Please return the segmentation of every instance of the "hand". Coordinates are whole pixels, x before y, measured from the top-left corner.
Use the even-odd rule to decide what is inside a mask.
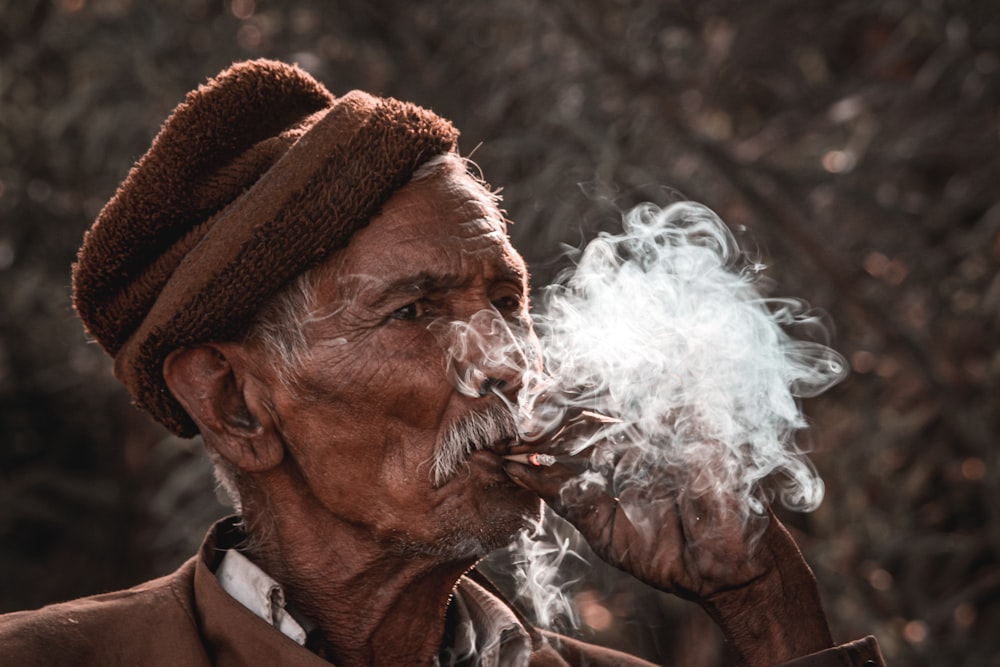
[[[689,492],[676,490],[676,477],[663,469],[653,473],[648,465],[636,465],[635,455],[627,452],[620,458],[605,447],[591,456],[591,465],[581,472],[578,466],[558,463],[548,468],[508,463],[508,473],[516,483],[537,493],[559,514],[571,522],[582,534],[601,558],[656,588],[693,600],[708,598],[718,591],[739,587],[764,575],[774,564],[765,559],[749,559],[751,531],[745,528],[736,511],[714,496],[695,497]],[[621,471],[643,470],[641,479],[633,472],[624,476]]]
[[[718,622],[744,664],[774,664],[833,645],[812,575],[792,539],[773,515],[753,517],[748,525],[733,501],[708,492],[696,495],[679,483],[676,473],[650,462],[637,460],[638,454],[628,451],[618,454],[608,444],[592,454],[590,467],[582,472],[564,464],[541,468],[510,462],[506,471],[516,483],[539,494],[558,513],[572,523],[602,559],[656,588],[697,602]]]

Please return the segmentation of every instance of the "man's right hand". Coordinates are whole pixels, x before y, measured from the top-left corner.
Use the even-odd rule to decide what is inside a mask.
[[[610,449],[595,452],[592,467],[582,472],[561,464],[541,468],[508,461],[507,472],[516,483],[539,494],[554,510],[573,524],[602,559],[657,589],[697,602],[717,621],[744,665],[771,665],[833,646],[813,576],[791,537],[773,514],[753,517],[749,524],[731,503],[708,491],[698,496],[686,491],[678,491],[669,474],[652,466],[640,467],[644,478],[622,477],[612,486],[616,471],[638,469],[627,451],[623,456],[613,455]]]

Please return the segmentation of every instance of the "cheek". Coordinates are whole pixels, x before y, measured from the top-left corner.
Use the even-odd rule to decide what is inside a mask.
[[[443,352],[431,334],[425,330],[401,331],[389,329],[371,338],[368,345],[357,349],[350,360],[345,361],[347,384],[341,389],[354,400],[367,403],[367,411],[389,419],[427,428],[433,426],[451,393],[451,385],[447,380]]]
[[[452,393],[446,379],[440,350],[429,334],[404,337],[386,332],[331,346],[320,346],[307,365],[307,371],[299,374],[297,387],[287,395],[283,409],[283,426],[290,441],[303,448],[302,457],[329,459],[321,467],[361,462],[360,458],[379,458],[378,465],[384,467],[399,458],[427,457],[422,441],[433,444]],[[323,448],[311,453],[304,450],[321,443]]]
[[[300,387],[308,398],[318,400],[337,399],[356,405],[366,403],[373,406],[388,407],[398,403],[401,398],[410,399],[419,398],[444,380],[443,353],[430,334],[423,329],[407,335],[392,331],[383,331],[324,347],[307,362],[307,370],[300,375]]]

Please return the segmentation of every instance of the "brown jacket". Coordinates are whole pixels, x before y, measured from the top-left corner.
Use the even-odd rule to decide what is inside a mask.
[[[279,665],[291,667],[329,667],[329,663],[292,641],[230,597],[221,587],[213,571],[223,552],[216,547],[217,529],[211,530],[198,554],[172,574],[125,590],[0,616],[0,667],[109,666],[163,665],[173,667],[232,667],[252,665]],[[583,665],[598,667],[606,665],[634,666],[649,665],[647,661],[542,631],[525,624],[533,645],[530,665],[536,667]],[[876,641],[871,637],[788,663],[796,667],[826,667],[883,665]]]

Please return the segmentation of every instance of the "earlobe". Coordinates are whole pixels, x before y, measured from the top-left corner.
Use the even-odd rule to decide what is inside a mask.
[[[261,384],[245,363],[244,354],[235,346],[208,344],[173,351],[164,362],[163,372],[166,384],[197,425],[202,434],[220,454],[238,468],[251,472],[260,472],[278,465],[283,458],[284,446],[264,403]]]

